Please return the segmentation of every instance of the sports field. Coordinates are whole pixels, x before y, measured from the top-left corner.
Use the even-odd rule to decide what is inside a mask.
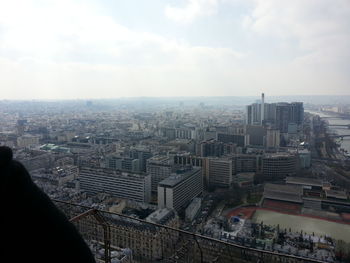
[[[314,218],[303,216],[286,214],[268,210],[262,209],[257,209],[252,217],[252,221],[260,223],[262,220],[264,224],[271,225],[275,225],[279,224],[281,228],[290,228],[295,231],[304,230],[302,231],[310,234],[314,233],[320,235],[329,235],[333,238],[337,239],[341,239],[347,242],[350,242],[350,225]]]

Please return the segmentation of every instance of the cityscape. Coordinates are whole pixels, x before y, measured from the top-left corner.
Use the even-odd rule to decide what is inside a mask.
[[[183,233],[192,233],[201,238],[208,238],[243,247],[297,257],[316,262],[348,262],[350,255],[350,201],[349,197],[350,181],[349,173],[350,163],[350,105],[343,106],[308,104],[301,102],[269,102],[269,97],[261,93],[261,98],[248,105],[224,105],[220,101],[215,104],[204,99],[184,100],[155,100],[150,102],[143,99],[133,101],[113,100],[109,101],[93,100],[84,101],[22,102],[1,101],[0,106],[2,123],[0,135],[0,143],[13,149],[15,159],[23,163],[34,181],[71,218],[83,213],[84,208],[105,213],[104,220],[113,228],[108,236],[110,246],[108,256],[104,245],[103,228],[97,228],[84,217],[77,221],[78,228],[87,238],[89,245],[96,257],[104,262],[195,262],[200,259],[198,249],[193,249],[193,243],[181,240]],[[204,243],[204,262],[230,262],[219,249],[207,250]],[[158,225],[169,227],[172,232],[168,233]]]
[[[2,234],[1,259],[6,262],[81,263],[350,263],[350,0],[131,0],[126,1],[104,0],[0,0],[0,198],[2,202]]]

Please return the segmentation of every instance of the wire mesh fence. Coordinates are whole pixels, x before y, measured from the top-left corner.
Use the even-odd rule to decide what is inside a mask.
[[[62,201],[54,200],[55,205],[62,210],[70,220],[77,228],[92,250],[95,255],[97,262],[113,263],[118,262],[188,262],[199,263],[220,262],[224,263],[232,262],[243,263],[247,262],[272,263],[277,262],[282,263],[323,262],[318,260],[309,259],[262,250],[243,246],[180,230],[166,225],[162,225],[133,218],[129,216],[96,209]]]

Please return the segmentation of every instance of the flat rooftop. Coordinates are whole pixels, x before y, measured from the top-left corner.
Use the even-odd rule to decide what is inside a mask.
[[[195,173],[196,173],[202,169],[198,168],[193,168],[193,169],[180,172],[175,173],[160,182],[159,183],[160,186],[170,187],[174,187],[175,186],[184,180],[188,177]]]
[[[265,199],[270,199],[283,201],[299,203],[302,203],[303,201],[301,197],[301,196],[291,194],[287,193],[269,192],[263,195]]]
[[[264,195],[263,193],[264,198],[278,200],[293,202],[302,203],[302,198],[303,190],[301,186],[297,185],[288,185],[276,184],[266,183],[264,187]]]
[[[296,177],[288,177],[284,180],[286,180],[286,184],[300,185],[304,185],[315,186],[322,187],[323,185],[323,181],[319,179],[312,178]]]
[[[147,160],[147,163],[152,164],[169,164],[170,162],[170,158],[168,156],[164,155],[157,155],[152,157]]]
[[[146,221],[156,223],[164,223],[171,218],[175,217],[175,215],[174,211],[168,208],[161,208],[163,209],[159,209],[150,214],[146,219]]]
[[[264,187],[264,192],[270,192],[287,193],[299,195],[302,195],[303,193],[302,187],[297,185],[290,185],[278,184],[267,183]]]
[[[345,191],[332,190],[329,190],[325,191],[327,199],[328,197],[333,198],[339,199],[346,200],[347,200],[347,195]]]
[[[133,172],[121,170],[116,170],[107,168],[95,167],[81,167],[80,170],[80,175],[99,175],[115,177],[134,178],[142,178],[142,179],[147,176],[149,176],[145,173],[141,172]]]
[[[276,153],[268,153],[263,156],[263,158],[267,158],[272,159],[277,158],[275,159],[282,158],[286,158],[295,157],[295,155],[291,153],[283,152],[280,152]]]

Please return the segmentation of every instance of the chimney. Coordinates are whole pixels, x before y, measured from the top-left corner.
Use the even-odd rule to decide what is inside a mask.
[[[264,108],[265,104],[264,106],[264,93],[262,93],[261,100],[261,125],[263,125],[264,117],[265,117],[264,114],[265,113]]]

